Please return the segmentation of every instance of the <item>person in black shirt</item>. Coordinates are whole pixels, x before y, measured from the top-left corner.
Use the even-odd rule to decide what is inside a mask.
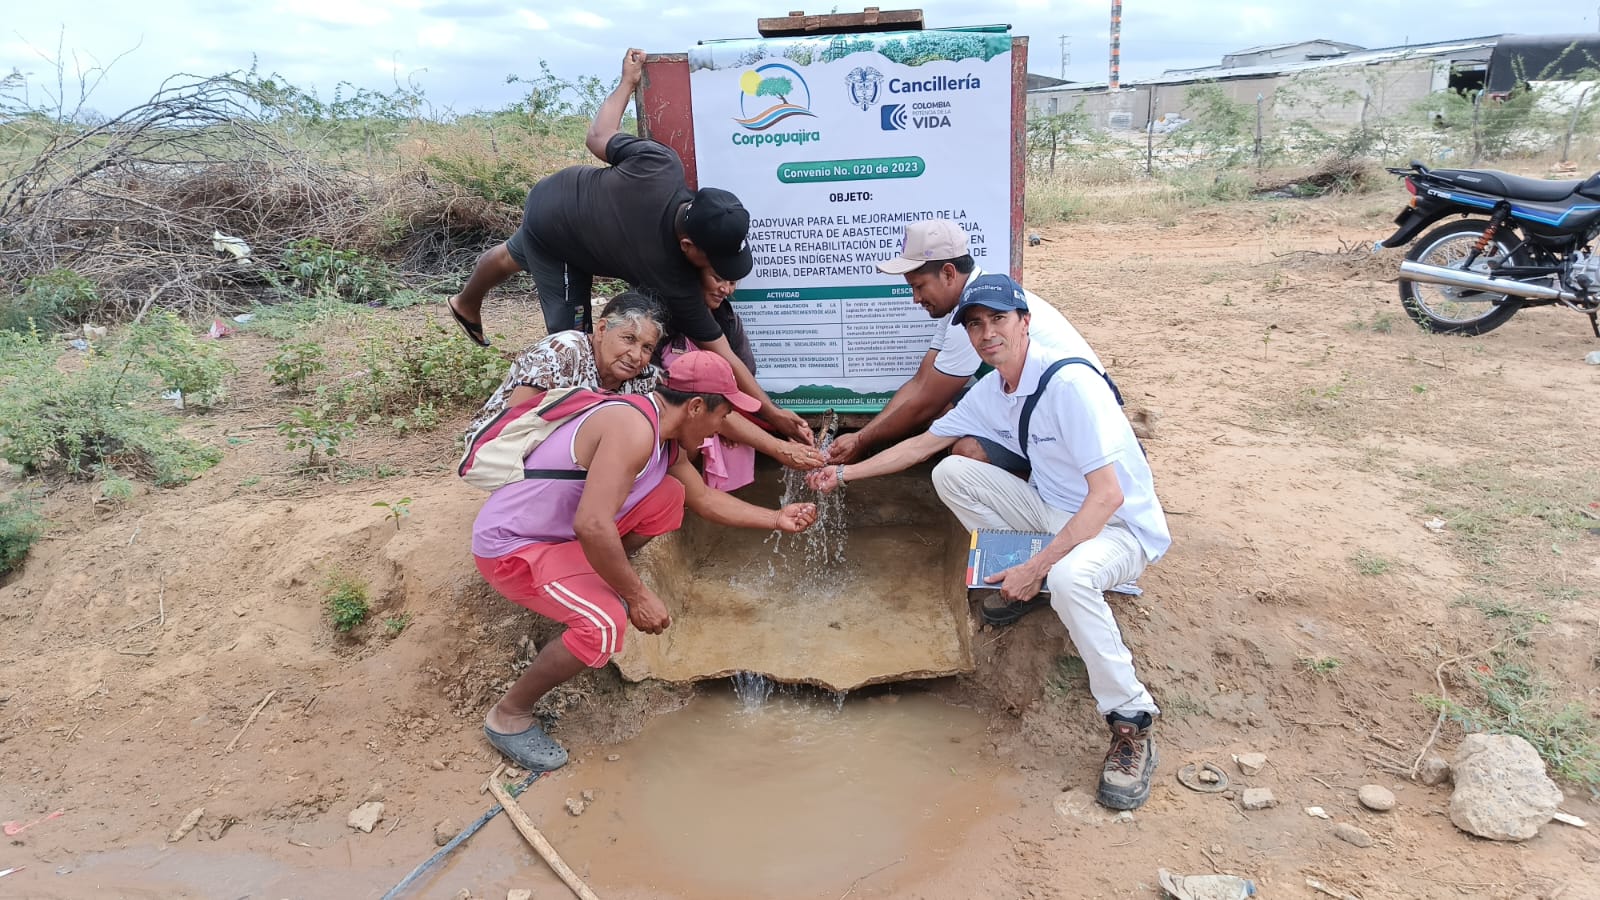
[[[732,350],[720,324],[705,305],[701,273],[706,270],[729,282],[747,276],[754,263],[746,239],[750,216],[734,194],[715,188],[687,189],[682,159],[666,145],[620,132],[621,116],[643,75],[644,51],[630,49],[625,56],[620,83],[602,104],[588,132],[585,146],[608,166],[571,166],[539,180],[528,194],[521,228],[507,241],[482,254],[466,286],[447,302],[452,315],[473,341],[487,347],[482,325],[482,303],[488,291],[523,270],[535,280],[547,333],[589,327],[592,282],[595,275],[618,277],[660,301],[667,311],[669,328],[729,361],[741,390],[762,402],[760,416],[782,434],[812,444],[811,428],[795,413],[776,407],[757,383],[749,366]]]

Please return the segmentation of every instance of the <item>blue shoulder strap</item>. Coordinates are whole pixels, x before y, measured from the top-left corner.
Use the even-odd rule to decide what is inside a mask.
[[[1120,408],[1124,403],[1122,395],[1109,374],[1097,367],[1086,358],[1074,357],[1055,361],[1041,374],[1036,390],[1024,401],[1019,424],[1019,439],[1023,457],[1028,457],[1030,420],[1035,407],[1045,391],[1052,378],[1059,370],[1068,365],[1081,364],[1089,367],[1101,376],[1111,390]]]

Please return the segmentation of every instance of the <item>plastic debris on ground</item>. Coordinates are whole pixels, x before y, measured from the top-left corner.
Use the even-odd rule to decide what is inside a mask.
[[[1238,876],[1222,874],[1214,875],[1177,875],[1163,868],[1158,870],[1158,878],[1163,889],[1176,900],[1244,900],[1256,894],[1256,887],[1252,881]]]
[[[251,256],[252,250],[246,241],[240,238],[224,234],[218,230],[214,230],[212,237],[212,245],[215,252],[231,256],[235,259],[244,260]]]
[[[208,337],[212,339],[219,339],[235,333],[235,329],[225,324],[219,319],[214,319],[211,327],[208,333]]]

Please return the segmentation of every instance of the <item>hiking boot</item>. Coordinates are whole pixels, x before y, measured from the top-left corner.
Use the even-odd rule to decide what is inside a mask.
[[[980,602],[980,614],[982,621],[986,624],[997,627],[1009,625],[1019,620],[1027,614],[1036,610],[1050,607],[1049,596],[1042,593],[1028,600],[1014,603],[1009,602],[1002,597],[999,591],[993,591]]]
[[[1099,803],[1112,809],[1131,810],[1143,806],[1149,795],[1151,779],[1159,759],[1149,734],[1154,717],[1146,711],[1130,717],[1114,713],[1106,717],[1111,733],[1111,745],[1104,761],[1097,797]]]

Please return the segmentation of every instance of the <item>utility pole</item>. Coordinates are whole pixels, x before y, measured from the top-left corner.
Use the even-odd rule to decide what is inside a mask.
[[[1067,68],[1070,62],[1070,35],[1059,35],[1061,60],[1060,59],[1061,72],[1060,76],[1064,81],[1067,72]]]

